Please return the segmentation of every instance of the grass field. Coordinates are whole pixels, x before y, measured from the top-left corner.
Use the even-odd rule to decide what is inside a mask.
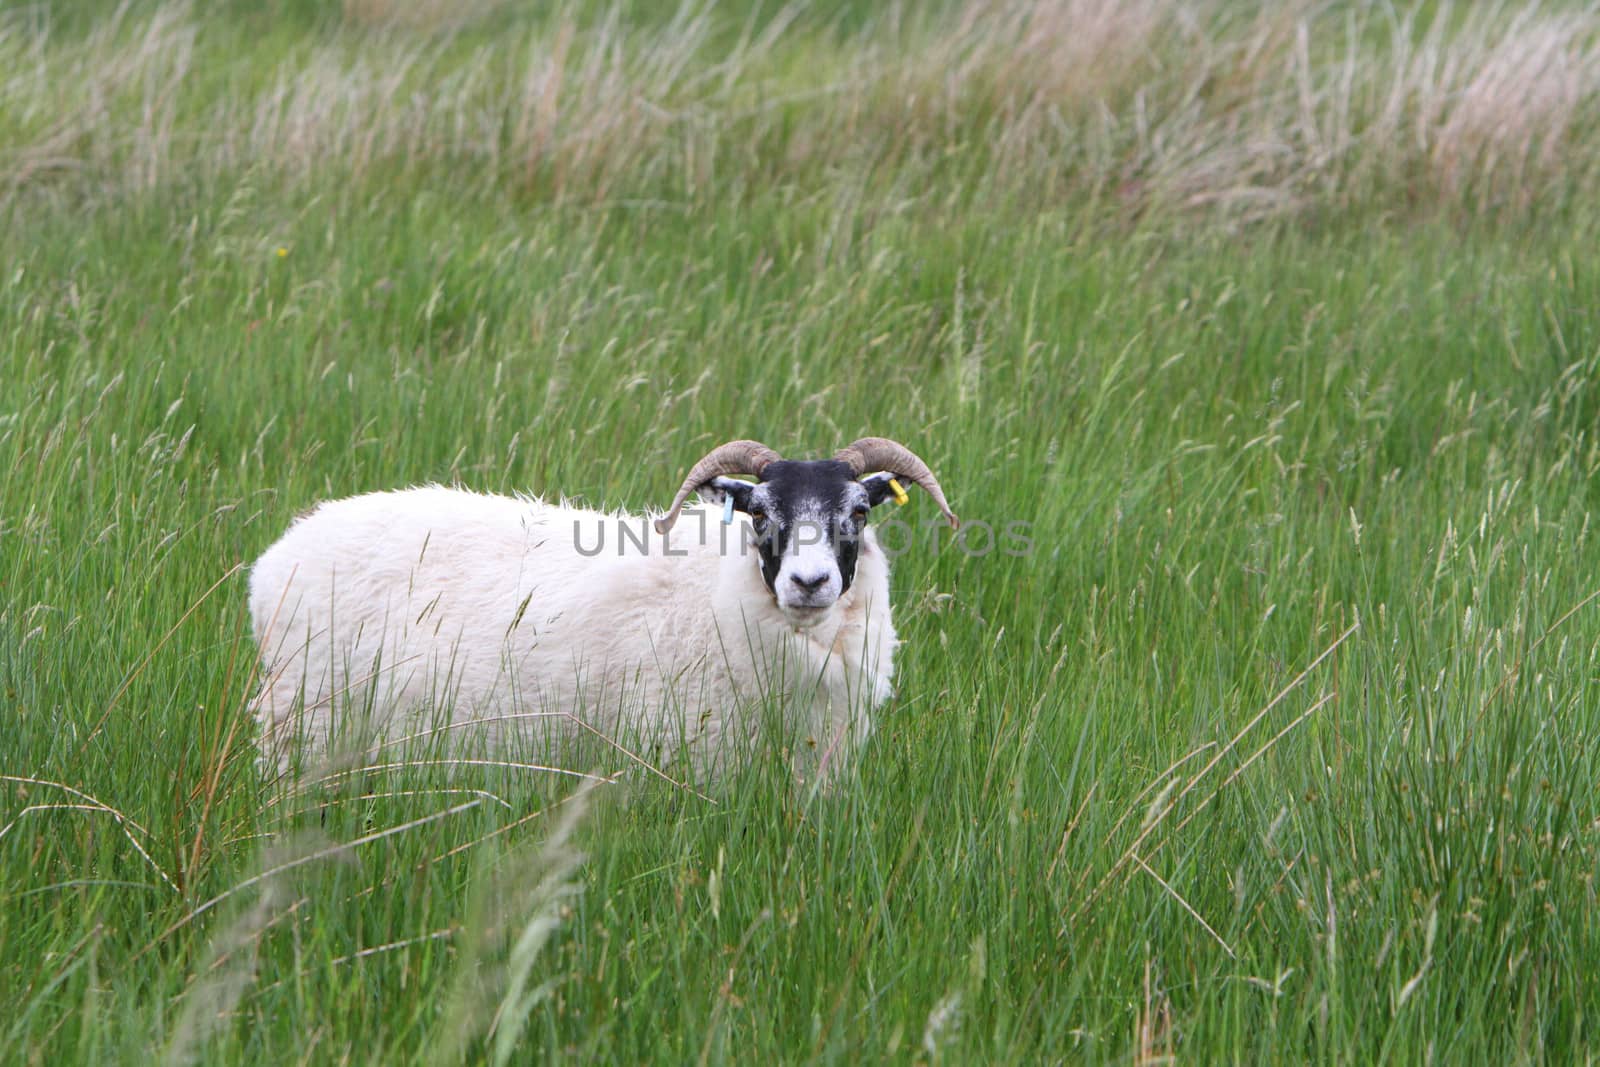
[[[1572,1062],[1594,1058],[1600,1013],[1600,522],[1600,19],[1583,6],[1179,3],[674,5],[272,3],[0,6],[0,1061],[523,1062],[533,1058],[634,1062]],[[255,766],[244,567],[315,500],[425,481],[562,493],[609,507],[664,507],[687,465],[718,440],[753,435],[790,454],[819,454],[869,432],[902,439],[930,460],[963,518],[1031,523],[1031,555],[912,552],[895,565],[899,686],[856,770],[832,794],[796,795],[776,743],[708,800],[611,759],[622,781],[578,793],[571,778],[517,768],[402,766],[294,789],[269,787]]]

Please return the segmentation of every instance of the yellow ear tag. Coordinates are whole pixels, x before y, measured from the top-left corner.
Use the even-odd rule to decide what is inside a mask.
[[[734,498],[730,495],[726,495],[722,519],[723,525],[731,525],[733,522],[734,510]]]
[[[909,502],[909,497],[904,489],[896,479],[892,478],[887,482],[894,495],[895,501],[897,506],[903,506]]]

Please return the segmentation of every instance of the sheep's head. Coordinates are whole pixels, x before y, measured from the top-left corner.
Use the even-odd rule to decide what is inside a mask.
[[[756,441],[735,441],[718,447],[696,464],[684,481],[669,512],[656,522],[656,530],[664,535],[674,523],[684,502],[694,492],[717,504],[731,498],[734,509],[750,516],[762,576],[780,608],[792,624],[802,628],[818,623],[852,583],[868,517],[874,507],[895,495],[890,481],[897,478],[928,491],[952,527],[958,524],[935,477],[923,461],[903,445],[883,438],[864,438],[839,451],[832,460],[788,461]],[[729,475],[754,475],[753,483]]]

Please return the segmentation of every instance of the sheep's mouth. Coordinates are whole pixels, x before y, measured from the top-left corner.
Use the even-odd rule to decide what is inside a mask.
[[[823,620],[831,610],[833,602],[827,604],[811,605],[780,605],[780,608],[788,621],[798,630],[805,630],[813,628]]]

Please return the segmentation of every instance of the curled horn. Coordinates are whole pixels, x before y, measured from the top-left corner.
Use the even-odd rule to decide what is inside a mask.
[[[657,534],[665,535],[674,524],[688,496],[718,476],[737,474],[752,474],[759,478],[767,465],[782,458],[779,454],[761,443],[753,440],[736,440],[719,446],[699,460],[689,472],[678,491],[668,512],[654,523]]]
[[[860,439],[837,452],[834,458],[849,465],[857,477],[869,470],[885,470],[908,479],[918,485],[930,495],[954,530],[959,527],[959,520],[951,510],[937,479],[926,464],[910,450],[897,442],[885,438],[869,437]]]

